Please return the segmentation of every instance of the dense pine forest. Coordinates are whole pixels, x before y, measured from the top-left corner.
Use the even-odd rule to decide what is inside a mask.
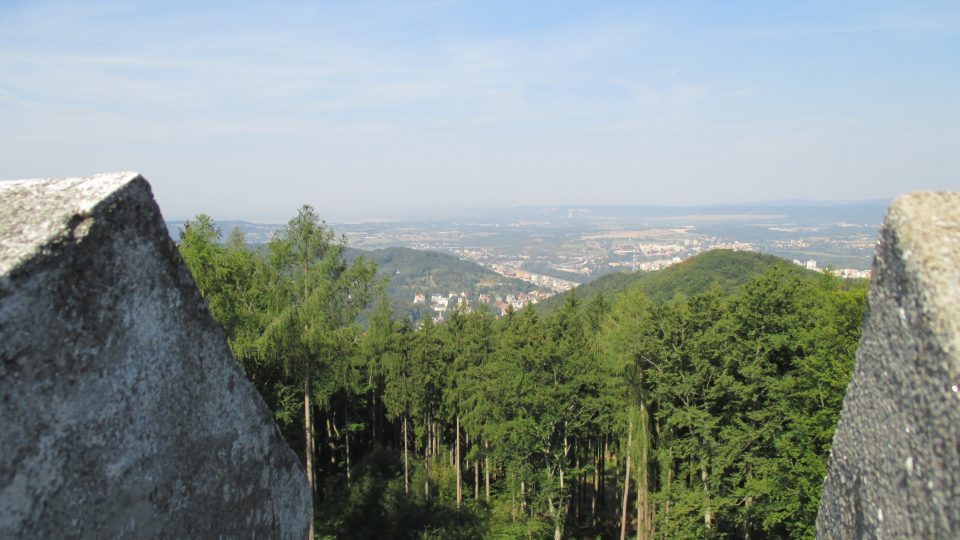
[[[315,536],[322,538],[811,538],[833,432],[852,367],[865,305],[865,284],[799,271],[788,263],[744,264],[754,254],[712,253],[689,287],[661,273],[656,290],[639,286],[598,292],[583,300],[575,292],[546,312],[528,308],[497,318],[483,309],[456,312],[440,325],[427,319],[418,327],[394,317],[373,264],[361,257],[346,263],[344,242],[306,206],[270,243],[251,248],[237,230],[223,238],[212,219],[201,215],[183,226],[179,248],[240,364],[273,412],[290,446],[301,455],[315,498]],[[371,305],[374,311],[364,329],[357,316]]]

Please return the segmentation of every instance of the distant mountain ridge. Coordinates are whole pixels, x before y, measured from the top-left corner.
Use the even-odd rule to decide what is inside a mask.
[[[507,222],[524,219],[537,220],[551,220],[557,223],[586,222],[609,219],[626,219],[637,221],[671,222],[671,218],[684,218],[695,214],[702,220],[734,214],[752,215],[780,214],[801,225],[817,222],[830,221],[840,215],[847,221],[879,224],[889,203],[889,199],[869,199],[870,200],[834,201],[786,200],[762,202],[679,205],[524,205],[513,207],[477,207],[439,212],[435,215],[414,215],[393,219],[356,219],[341,223],[329,222],[338,232],[343,226],[369,223],[416,224],[473,221]],[[282,228],[285,223],[266,223],[241,220],[216,220],[224,234],[237,227],[247,234],[258,236]],[[185,220],[166,221],[170,234],[176,239],[178,230]]]

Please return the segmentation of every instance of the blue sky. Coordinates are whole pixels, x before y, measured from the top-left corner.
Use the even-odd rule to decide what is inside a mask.
[[[960,189],[960,2],[519,2],[359,2],[65,2],[0,0],[0,178],[78,175],[116,170],[138,170],[149,179],[167,219],[180,219],[202,212],[224,219],[284,221],[306,202],[332,221],[431,213],[465,207],[535,204],[693,204],[795,199],[831,200],[876,199],[918,189]]]

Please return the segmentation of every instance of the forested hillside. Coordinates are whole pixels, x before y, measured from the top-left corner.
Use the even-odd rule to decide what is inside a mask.
[[[481,294],[504,297],[532,291],[535,287],[531,284],[518,279],[506,277],[470,261],[464,261],[448,254],[397,247],[374,250],[362,250],[346,249],[345,256],[348,262],[362,257],[376,263],[378,276],[386,278],[385,293],[390,300],[395,313],[400,316],[409,316],[415,323],[431,314],[429,305],[413,303],[414,295],[423,292],[429,301],[430,293],[441,294],[445,297],[451,292],[459,294],[465,291],[472,305],[477,305]]]
[[[751,252],[724,250],[711,250],[662,270],[650,272],[618,272],[606,275],[576,288],[575,294],[583,300],[589,300],[599,293],[611,298],[633,287],[639,288],[652,299],[660,301],[670,299],[678,293],[689,295],[703,292],[715,285],[719,286],[722,292],[728,293],[774,266],[781,266],[785,272],[811,279],[815,279],[816,273],[802,268],[776,256]],[[548,299],[538,306],[538,311],[545,312],[556,308],[564,303],[569,292]]]
[[[268,403],[291,446],[302,456],[316,500],[316,536],[324,538],[754,538],[811,538],[830,443],[851,371],[864,309],[865,288],[824,275],[807,276],[779,263],[757,272],[720,254],[707,259],[723,280],[674,272],[669,287],[638,283],[615,297],[570,295],[548,314],[528,308],[497,319],[484,310],[454,312],[442,325],[397,320],[383,299],[373,263],[361,257],[347,264],[343,246],[306,206],[261,253],[247,249],[240,234],[221,242],[214,222],[203,216],[185,225],[179,247],[241,365]],[[364,333],[356,322],[358,313],[372,303],[377,306]]]

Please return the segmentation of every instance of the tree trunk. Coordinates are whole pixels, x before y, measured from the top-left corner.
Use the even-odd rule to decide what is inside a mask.
[[[636,540],[643,540],[645,531],[645,521],[643,518],[643,499],[644,495],[641,476],[642,474],[638,463],[637,480],[636,478],[637,490],[636,508],[637,516]]]
[[[603,450],[601,454],[601,466],[600,489],[600,497],[599,499],[601,511],[606,508],[607,496],[607,485],[605,475],[606,465],[608,461],[609,453],[609,440],[605,435],[603,443]]]
[[[425,423],[426,425],[426,431],[427,443],[424,447],[424,468],[425,472],[424,479],[424,489],[425,499],[429,501],[430,499],[430,467],[433,457],[431,436],[432,432],[432,424],[428,416]]]
[[[328,451],[330,452],[330,463],[333,465],[330,470],[336,470],[336,446],[335,441],[338,437],[335,426],[329,416],[334,413],[330,410],[325,419]]]
[[[314,434],[312,410],[311,389],[311,383],[309,363],[305,366],[304,379],[304,425],[305,447],[304,451],[305,459],[305,467],[309,486],[315,501],[316,498],[316,481],[313,455],[315,450],[314,441]],[[313,539],[314,533],[313,510],[311,507],[311,517],[309,525],[309,538]]]
[[[638,517],[637,534],[637,540],[648,540],[651,536],[651,529],[652,525],[650,517],[649,498],[649,478],[648,473],[650,433],[647,412],[645,405],[641,403],[640,410],[640,458],[638,463],[637,494],[637,513]]]
[[[350,430],[348,406],[349,399],[345,390],[344,395],[344,428],[345,450],[346,478],[348,487],[350,486],[351,480],[351,470],[350,447]]]
[[[557,507],[562,507],[564,503],[563,498],[565,483],[565,469],[568,463],[567,463],[569,448],[568,439],[566,433],[564,433],[563,440],[563,453],[558,465],[559,473],[559,479],[561,498]],[[566,423],[564,427],[566,428]]]
[[[306,367],[304,377],[304,425],[305,447],[304,451],[305,459],[305,467],[309,486],[314,496],[316,496],[316,482],[314,465],[313,461],[315,448],[314,443],[314,436],[311,393],[311,383],[309,367]]]
[[[462,481],[461,458],[460,431],[460,423],[459,414],[456,415],[455,430],[455,459],[456,481],[456,508],[459,512],[462,502]]]
[[[525,513],[527,505],[526,504],[525,485],[525,481],[522,480],[520,484],[520,498],[521,508]]]
[[[704,523],[707,529],[712,529],[712,513],[710,505],[710,496],[708,484],[709,477],[705,459],[701,463],[701,478],[703,486],[704,498]]]
[[[424,465],[425,472],[424,483],[424,490],[425,498],[429,501],[431,497],[430,488],[430,460],[425,458]]]
[[[403,434],[404,460],[404,491],[405,495],[409,495],[409,466],[408,443],[408,419],[406,413],[403,418]]]
[[[668,454],[668,464],[666,488],[666,495],[664,506],[664,527],[669,532],[670,507],[670,503],[672,495],[672,489],[673,469],[672,462],[673,464],[672,456]]]
[[[580,463],[580,453],[579,444],[576,444],[574,449],[576,474],[575,478],[576,486],[573,497],[574,497],[574,517],[577,522],[579,522],[581,515],[581,508],[583,496],[584,474],[581,470]]]
[[[554,514],[555,532],[554,536],[555,540],[561,540],[562,536],[563,512],[565,511],[564,494],[565,489],[564,472],[565,467],[566,453],[563,454],[558,465],[559,473],[559,484],[560,488],[559,495],[559,499],[557,503],[556,510],[552,512]],[[566,448],[566,434],[564,437],[564,448]],[[553,506],[551,502],[551,510]]]
[[[489,455],[484,455],[484,466],[485,488],[485,499],[489,504],[490,498],[490,462]],[[489,446],[488,443],[485,442],[484,445],[488,450]]]
[[[627,518],[630,478],[631,461],[630,450],[632,443],[632,418],[628,423],[628,440],[626,448],[625,475],[622,503],[621,525],[620,536],[620,540],[626,540],[626,534]]]
[[[383,445],[383,407],[382,400],[383,390],[379,378],[377,378],[376,389],[373,393],[373,417],[372,428],[374,448],[380,449]]]
[[[594,463],[593,480],[591,504],[591,512],[593,524],[595,526],[597,522],[599,507],[598,501],[600,493],[601,464],[600,447],[597,441],[593,441],[593,459]]]

